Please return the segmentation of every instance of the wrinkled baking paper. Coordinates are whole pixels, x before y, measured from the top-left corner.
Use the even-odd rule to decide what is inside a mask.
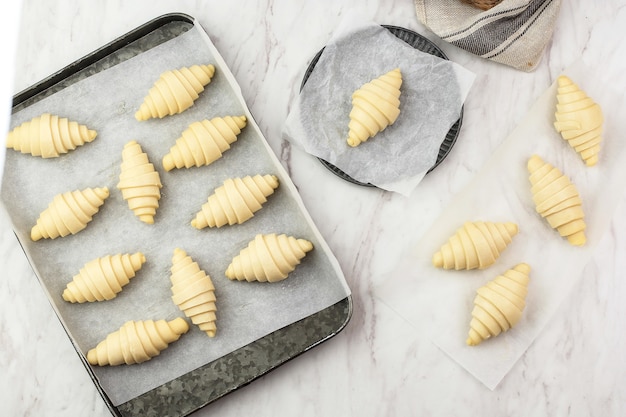
[[[382,26],[359,19],[356,15],[348,15],[341,23],[326,46],[289,114],[284,129],[285,137],[308,153],[328,161],[357,181],[373,184],[384,189],[409,195],[436,161],[439,149],[449,129],[459,118],[463,103],[474,80],[474,75],[457,64],[417,50],[395,36]],[[351,94],[362,85],[396,68],[400,68],[403,78],[400,100],[400,114],[395,123],[357,147],[352,148],[347,144],[349,116],[352,107]]]
[[[464,191],[455,197],[427,233],[407,250],[400,265],[395,268],[384,284],[375,290],[378,297],[417,328],[416,334],[422,339],[426,333],[434,343],[490,389],[494,389],[528,348],[576,284],[596,247],[606,232],[626,185],[626,151],[621,142],[626,126],[626,119],[615,115],[626,105],[626,99],[620,91],[612,89],[610,85],[622,85],[626,78],[623,74],[605,74],[609,77],[594,77],[594,71],[581,61],[564,72],[604,109],[605,121],[601,155],[596,167],[586,167],[579,155],[556,132],[553,125],[556,100],[556,84],[552,85],[536,102],[518,126],[504,141]],[[587,227],[587,243],[582,247],[573,247],[554,230],[536,213],[528,180],[527,161],[534,153],[558,168],[576,184],[582,199]],[[465,346],[475,294],[478,288],[522,261],[530,265],[531,271],[525,310],[519,323],[512,329],[475,347]],[[519,224],[519,232],[494,265],[482,271],[442,270],[432,267],[431,257],[464,222],[473,220],[504,222],[510,221]],[[618,84],[611,83],[612,77],[621,79]]]
[[[216,288],[217,308],[217,335],[212,339],[190,323],[190,331],[155,358],[138,366],[92,367],[104,390],[114,404],[118,405],[283,327],[332,305],[349,295],[349,290],[336,261],[304,210],[293,185],[266,143],[248,111],[234,79],[201,27],[197,27],[174,39],[73,85],[13,115],[11,126],[16,126],[44,112],[52,112],[87,125],[99,132],[96,140],[58,158],[44,159],[7,150],[2,197],[18,236],[52,303],[80,351],[84,354],[127,320],[172,319],[183,315],[171,300],[170,279],[171,258],[176,247],[182,248],[210,275]],[[315,246],[287,280],[275,284],[232,282],[223,274],[231,260],[256,233],[283,233],[311,240]],[[209,195],[228,177],[260,174],[277,174],[281,185],[251,220],[241,225],[196,230],[189,223]],[[185,128],[194,121],[220,116],[247,115],[248,124],[221,159],[206,167],[163,171],[161,160]],[[143,267],[115,299],[101,303],[69,304],[61,299],[64,287],[86,262],[100,255],[142,251],[147,259]],[[179,115],[137,123],[133,116],[150,87],[163,71],[198,63],[210,63],[216,66],[216,75],[192,107]],[[31,242],[29,233],[37,218],[56,194],[70,190],[108,186],[111,194],[87,228],[74,236]],[[154,225],[143,224],[133,214],[117,189],[123,145],[131,140],[137,140],[159,173],[164,186]]]

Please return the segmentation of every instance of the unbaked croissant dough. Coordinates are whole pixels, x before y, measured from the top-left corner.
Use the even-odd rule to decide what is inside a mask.
[[[500,223],[477,221],[473,222],[466,222],[432,257],[433,266],[445,269],[468,270],[477,268],[483,269],[493,264],[518,232],[518,226],[512,222]]]
[[[529,279],[530,266],[522,262],[478,289],[474,302],[467,345],[474,346],[491,337],[507,331],[518,323],[525,307],[525,301]]]
[[[204,87],[209,84],[215,72],[215,67],[211,64],[207,65],[195,65],[178,69],[163,72],[148,93],[138,111],[136,112],[135,117],[138,121],[144,121],[153,118],[162,118],[168,115],[172,115],[180,113],[192,106],[200,93],[204,91]]]
[[[70,234],[75,234],[83,230],[92,219],[106,199],[109,195],[109,191],[107,187],[101,188],[89,188],[62,193],[55,196],[47,208],[42,212],[37,220],[36,224],[31,230],[31,239],[36,242],[42,238],[47,238],[54,239],[58,237],[64,237]]]
[[[557,230],[561,236],[566,237],[572,245],[581,246],[585,244],[586,240],[585,231],[586,225],[582,208],[582,202],[578,191],[574,184],[556,168],[550,164],[545,162],[538,155],[533,155],[528,162],[529,179],[532,186],[531,190],[537,212],[548,221],[551,227]]]
[[[94,140],[97,136],[97,132],[75,122],[49,113],[45,113],[24,123],[10,131],[7,137],[6,147],[25,153],[44,158],[48,158],[57,157],[67,152]]]
[[[354,147],[374,136],[395,122],[400,113],[400,104],[399,97],[401,93],[402,75],[400,69],[397,68],[365,84],[355,91],[352,96],[352,109],[350,113],[349,132],[347,142],[350,146]]]
[[[141,146],[134,140],[126,144],[122,152],[122,158],[121,171],[117,187],[122,193],[123,198],[127,201],[129,207],[142,222],[149,224],[153,224],[156,210],[159,206],[159,200],[161,196],[160,190],[162,186],[159,174],[155,169],[153,165],[148,159],[147,154],[143,152]]]
[[[303,239],[297,239],[293,236],[270,234],[258,234],[238,255],[234,257],[225,274],[229,279],[243,281],[277,282],[287,278],[289,273],[293,271],[307,253],[313,249],[313,245],[310,241]]]
[[[125,285],[128,284],[131,278],[135,277],[135,272],[139,271],[146,260],[145,256],[140,252],[132,254],[123,254],[109,255],[91,260],[80,269],[78,274],[73,277],[72,281],[68,283],[62,295],[64,300],[73,303],[79,303],[110,300],[116,297]]]
[[[171,288],[173,301],[192,321],[195,324],[210,337],[214,337],[216,333],[216,320],[215,289],[211,279],[184,250],[176,248],[173,254],[170,280],[172,284]]]
[[[94,348],[88,351],[87,360],[92,365],[104,366],[108,365],[115,366],[125,363],[129,365],[144,362],[158,355],[171,343],[179,339],[181,335],[187,332],[189,327],[186,321],[180,317],[170,321],[160,320],[128,321],[118,330],[110,334]]]
[[[598,156],[602,139],[603,123],[603,115],[601,107],[590,98],[567,76],[562,75],[557,78],[558,87],[557,92],[557,101],[554,126],[564,139],[577,151],[588,166],[594,166],[598,161]]]
[[[170,171],[174,168],[183,168],[198,167],[210,164],[221,157],[226,150],[230,149],[230,145],[237,140],[242,128],[246,126],[246,116],[241,116],[235,117],[228,116],[224,117],[217,117],[210,120],[204,120],[200,122],[194,122],[182,133],[181,137],[176,140],[176,144],[170,148],[170,152],[163,157],[163,166],[166,171]]]
[[[253,217],[255,212],[261,209],[263,204],[279,185],[278,178],[273,175],[256,175],[239,178],[228,179],[209,196],[207,202],[202,205],[201,209],[190,223],[194,228],[201,229],[207,227],[220,227],[227,224],[231,225],[243,223]]]

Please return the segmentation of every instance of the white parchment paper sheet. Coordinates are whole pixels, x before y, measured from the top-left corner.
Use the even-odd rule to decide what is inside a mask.
[[[458,120],[463,103],[474,79],[474,75],[457,64],[415,49],[395,36],[382,26],[363,20],[357,14],[349,14],[342,21],[325,48],[288,116],[284,131],[286,137],[309,153],[328,161],[358,181],[373,184],[408,196],[435,163],[441,144],[452,125]],[[352,93],[362,85],[396,68],[400,68],[403,78],[400,100],[400,115],[395,123],[365,142],[354,148],[346,144]]]
[[[533,341],[569,293],[605,232],[626,187],[626,155],[622,141],[626,120],[617,114],[626,104],[624,94],[610,86],[624,84],[624,74],[608,74],[604,77],[594,77],[594,70],[580,61],[565,72],[603,108],[605,117],[605,134],[599,163],[594,167],[586,167],[578,155],[554,130],[553,124],[556,101],[556,88],[554,84],[538,99],[525,118],[496,151],[466,189],[454,198],[429,231],[405,253],[402,264],[397,266],[384,285],[376,289],[378,297],[417,328],[416,335],[423,339],[425,335],[489,388],[494,389]],[[531,266],[530,282],[525,311],[520,322],[511,330],[476,347],[465,345],[476,289],[522,261]],[[528,158],[535,153],[560,169],[577,187],[581,195],[587,226],[587,244],[582,247],[572,247],[535,212],[526,165]],[[482,271],[446,271],[434,268],[431,263],[432,256],[463,223],[472,220],[497,221],[512,221],[519,225],[519,233],[494,265]]]
[[[347,296],[349,291],[336,261],[306,213],[291,181],[274,156],[248,111],[236,82],[201,27],[197,26],[187,33],[73,85],[13,115],[11,128],[46,111],[85,124],[99,133],[96,140],[58,158],[44,159],[7,150],[1,198],[12,219],[17,236],[59,315],[79,350],[84,354],[127,320],[172,319],[183,315],[171,300],[169,273],[173,249],[181,247],[211,276],[216,288],[218,329],[216,337],[209,338],[195,326],[156,358],[139,365],[93,368],[101,385],[114,404],[118,405],[285,326],[334,304]],[[232,282],[223,275],[227,265],[256,234],[274,232],[310,239],[315,247],[286,281],[274,284]],[[254,218],[241,225],[197,231],[188,224],[209,196],[226,178],[258,174],[277,174],[281,185]],[[248,124],[224,157],[209,166],[164,172],[161,159],[188,125],[204,118],[242,114],[248,116]],[[148,261],[115,300],[99,303],[69,304],[60,296],[65,286],[86,262],[100,255],[143,251]],[[192,108],[178,115],[139,123],[133,117],[148,90],[163,71],[198,63],[210,63],[216,66],[215,76]],[[108,186],[111,195],[85,230],[74,236],[31,242],[29,233],[37,218],[56,194],[71,190]],[[123,146],[130,140],[137,140],[159,172],[164,186],[154,226],[143,224],[134,215],[116,188]]]

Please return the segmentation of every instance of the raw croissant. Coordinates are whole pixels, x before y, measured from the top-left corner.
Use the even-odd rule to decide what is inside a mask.
[[[187,332],[189,327],[186,321],[180,317],[170,321],[160,320],[128,321],[118,330],[110,334],[94,348],[88,351],[87,359],[90,364],[99,366],[141,363],[159,355],[161,351],[167,348],[169,344],[179,339],[181,335]]]
[[[94,140],[97,135],[96,130],[90,130],[85,126],[58,116],[45,113],[41,115],[21,124],[10,132],[7,137],[6,147],[25,153],[44,158],[57,157],[86,143]]]
[[[294,270],[306,253],[313,249],[313,244],[305,239],[297,239],[291,236],[271,234],[263,235],[259,234],[234,258],[224,274],[230,279],[242,281],[276,282],[287,278],[288,274]]]
[[[190,223],[194,228],[201,229],[207,227],[220,227],[227,224],[231,225],[243,223],[253,217],[255,212],[262,208],[262,204],[267,201],[266,197],[270,196],[279,185],[277,177],[273,175],[255,175],[254,177],[248,176],[241,178],[227,179],[222,186],[216,188],[213,194],[208,197],[208,201],[202,205],[201,209]]]
[[[601,107],[590,98],[574,83],[566,76],[560,75],[557,80],[558,85],[557,96],[558,103],[556,109],[554,126],[564,139],[577,151],[588,166],[594,166],[598,161],[598,155],[600,151],[601,136],[603,129],[603,115]]]
[[[518,323],[525,307],[525,301],[529,279],[530,266],[522,262],[477,290],[477,294],[474,300],[474,306],[469,333],[466,344],[472,346],[478,345],[484,340],[508,330]]]
[[[402,75],[399,68],[397,68],[365,84],[355,91],[352,96],[352,109],[350,113],[349,132],[347,142],[350,146],[354,147],[367,140],[395,122],[400,112],[400,104],[399,97],[401,93]]]
[[[172,115],[180,113],[192,106],[200,93],[204,91],[204,87],[209,84],[215,72],[215,67],[211,64],[207,65],[195,65],[178,69],[163,72],[148,93],[138,111],[136,112],[135,117],[138,121],[144,121],[153,118],[162,118],[168,115]]]
[[[496,260],[518,232],[518,226],[512,222],[503,223],[483,222],[478,221],[474,222],[466,222],[432,257],[433,266],[445,269],[468,270],[477,268],[482,269],[494,264]]]
[[[67,285],[62,295],[64,300],[73,303],[80,303],[109,300],[115,298],[122,289],[142,266],[146,259],[142,252],[138,252],[133,254],[122,254],[110,255],[92,260],[85,264],[80,270]]]
[[[121,171],[117,187],[122,193],[123,198],[127,201],[129,207],[142,222],[149,224],[153,224],[156,210],[159,206],[160,192],[162,185],[159,174],[154,168],[153,164],[149,162],[147,154],[143,152],[141,146],[135,141],[130,141],[124,147],[122,154],[122,158]]]
[[[109,191],[107,187],[101,188],[87,188],[83,190],[77,190],[56,195],[46,209],[42,212],[37,220],[36,224],[31,230],[31,239],[36,242],[42,238],[47,238],[54,239],[58,237],[64,237],[70,234],[75,234],[83,230],[92,219],[106,199],[109,195]]]
[[[531,190],[536,207],[536,211],[547,220],[551,227],[557,230],[561,236],[566,237],[572,245],[581,246],[585,244],[586,240],[585,232],[586,226],[581,198],[574,184],[556,168],[545,162],[539,156],[533,155],[528,162],[529,179],[532,186]]]
[[[230,145],[237,140],[237,135],[241,134],[241,129],[246,126],[246,116],[241,116],[235,117],[227,116],[223,118],[219,117],[192,123],[182,134],[181,137],[176,140],[176,144],[170,148],[170,152],[163,157],[163,166],[166,171],[170,171],[174,168],[189,168],[194,166],[198,167],[210,164],[216,160],[222,157],[223,152],[230,149]]]
[[[196,325],[210,337],[214,337],[216,333],[216,311],[214,287],[211,279],[185,251],[176,248],[172,260],[171,275],[170,279],[172,284],[171,288],[173,301],[192,321]]]

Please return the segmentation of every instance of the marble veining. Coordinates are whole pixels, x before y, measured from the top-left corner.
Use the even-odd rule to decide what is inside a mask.
[[[622,416],[626,410],[626,392],[621,388],[626,382],[626,302],[625,259],[626,201],[622,200],[604,237],[579,281],[539,336],[496,389],[491,392],[427,340],[415,339],[414,329],[371,293],[393,267],[406,245],[422,236],[456,194],[468,184],[491,154],[521,120],[533,103],[561,71],[580,58],[608,63],[607,71],[624,71],[626,60],[611,55],[611,45],[622,41],[626,19],[625,0],[594,2],[564,0],[554,34],[539,67],[532,73],[524,73],[474,57],[439,40],[418,22],[411,1],[339,1],[295,2],[287,0],[183,1],[92,2],[76,0],[52,3],[39,0],[24,0],[14,90],[21,90],[128,31],[161,14],[180,11],[196,17],[209,34],[242,88],[242,93],[268,141],[292,177],[309,212],[340,263],[353,292],[354,314],[347,328],[336,337],[234,393],[193,414],[199,416],[219,415],[304,416],[432,416],[496,415],[519,416]],[[377,22],[411,28],[433,40],[449,57],[478,75],[467,101],[463,127],[455,146],[444,162],[423,180],[411,198],[341,182],[316,160],[285,142],[280,133],[309,61],[325,43],[344,14],[355,9]],[[59,323],[12,232],[7,214],[0,209],[0,392],[3,416],[106,416],[110,415]]]

